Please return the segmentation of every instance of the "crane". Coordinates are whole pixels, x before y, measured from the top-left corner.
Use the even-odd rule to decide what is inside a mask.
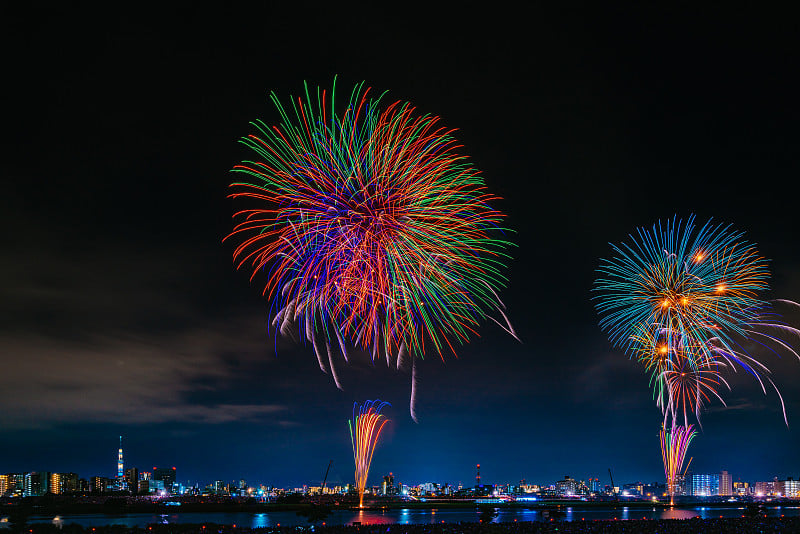
[[[611,480],[611,483],[612,493],[614,493],[615,499],[617,502],[619,498],[618,494],[614,489],[615,487],[613,479],[613,476],[610,468],[608,468],[609,475]]]
[[[333,460],[331,459],[327,467],[321,486],[321,492],[324,492],[324,490],[328,476],[330,469],[331,468],[333,464]]]

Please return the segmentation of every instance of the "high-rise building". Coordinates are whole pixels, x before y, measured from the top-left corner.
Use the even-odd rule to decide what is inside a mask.
[[[176,481],[176,467],[168,468],[162,468],[154,467],[152,473],[152,481],[162,481],[164,490],[168,492],[173,492]]]
[[[62,473],[51,473],[50,476],[49,489],[50,487],[50,493],[58,495],[63,493],[62,480]]]
[[[75,473],[50,473],[49,482],[49,493],[54,494],[62,494],[74,492],[78,490],[78,475]]]
[[[89,484],[91,493],[104,493],[108,491],[113,485],[113,481],[112,481],[105,477],[95,476],[90,478]]]
[[[9,477],[7,479],[8,486],[7,491],[8,494],[15,494],[21,496],[24,491],[24,485],[25,475],[22,473],[9,473],[5,476]]]
[[[123,455],[122,440],[122,436],[120,436],[119,439],[118,460],[117,465],[117,478],[121,486],[124,476],[124,466]]]
[[[49,490],[49,482],[50,477],[48,472],[29,472],[25,474],[23,495],[26,497],[45,495]]]
[[[125,470],[125,486],[133,493],[138,493],[138,489],[139,473],[137,468],[132,467]]]
[[[800,496],[800,480],[794,480],[792,476],[786,479],[787,480],[778,481],[776,491],[780,496],[794,498]]]
[[[562,496],[569,496],[576,495],[577,486],[577,482],[568,475],[566,475],[563,480],[557,481],[555,485],[557,495]]]
[[[388,475],[383,476],[382,493],[384,495],[394,495],[395,493],[393,472]]]
[[[6,494],[9,490],[9,475],[0,475],[0,497],[1,497]]]
[[[756,497],[760,497],[767,496],[772,494],[773,484],[772,482],[764,481],[756,481],[754,487],[754,492]]]
[[[692,474],[690,477],[690,495],[695,496],[712,496],[719,495],[720,478],[720,474],[715,473],[713,474]]]
[[[729,496],[733,494],[732,479],[730,475],[727,471],[723,470],[719,475],[719,488],[718,495],[723,496]]]
[[[738,481],[733,483],[733,490],[735,494],[742,496],[749,495],[750,493],[750,487],[749,483],[745,482]]]
[[[689,494],[690,490],[690,480],[685,475],[677,474],[675,476],[675,487],[674,485],[675,496],[684,496]]]

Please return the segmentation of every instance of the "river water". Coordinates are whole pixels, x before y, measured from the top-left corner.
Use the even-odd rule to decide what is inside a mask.
[[[155,523],[206,523],[229,524],[252,528],[263,527],[305,525],[309,523],[294,512],[283,511],[264,513],[211,513],[195,512],[160,514],[139,513],[125,514],[81,514],[65,515],[54,518],[50,516],[32,516],[29,522],[52,522],[66,524],[75,523],[88,527],[114,524],[143,527]],[[744,513],[744,508],[707,506],[663,508],[589,507],[577,505],[566,508],[565,520],[570,521],[646,519],[687,519],[698,516],[702,518],[739,517]],[[365,511],[335,510],[326,519],[327,524],[351,524],[359,521],[363,524],[414,524],[478,522],[479,512],[474,509],[400,509]],[[548,520],[542,511],[514,508],[499,508],[494,522],[533,521]],[[800,506],[777,506],[766,509],[769,516],[800,516]]]

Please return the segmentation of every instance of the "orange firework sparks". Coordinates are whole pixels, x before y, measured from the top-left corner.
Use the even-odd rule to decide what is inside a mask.
[[[354,405],[352,421],[348,421],[350,429],[355,465],[355,479],[359,497],[359,508],[363,507],[363,496],[367,481],[370,466],[378,438],[384,426],[389,421],[379,412],[389,403],[378,400],[366,402],[363,406]]]
[[[681,471],[687,450],[689,445],[696,434],[691,424],[686,427],[675,426],[669,431],[662,427],[660,434],[662,455],[670,500],[670,505],[674,504],[674,496],[676,489],[676,484],[678,476],[683,476],[691,463],[691,459],[682,473]]]

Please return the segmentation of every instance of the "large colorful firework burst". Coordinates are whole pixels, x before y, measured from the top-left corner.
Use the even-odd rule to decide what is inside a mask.
[[[267,273],[263,293],[272,299],[275,312],[273,323],[284,335],[295,325],[312,346],[322,371],[331,373],[341,389],[334,362],[338,351],[347,362],[349,346],[371,353],[373,361],[384,357],[388,366],[412,368],[411,414],[414,418],[416,359],[431,351],[441,356],[466,342],[483,320],[492,320],[516,337],[497,294],[505,286],[504,263],[509,242],[504,238],[503,215],[489,204],[499,198],[487,192],[480,174],[467,160],[450,131],[440,126],[437,116],[417,115],[410,103],[396,102],[381,109],[382,96],[372,99],[362,83],[354,87],[344,111],[337,112],[335,93],[317,89],[313,97],[305,87],[305,96],[284,107],[274,93],[271,97],[282,118],[277,127],[254,121],[255,132],[241,140],[257,157],[232,168],[243,179],[232,184],[234,198],[248,203],[233,216],[239,220],[229,237],[239,241],[233,254],[238,268],[250,268],[253,280],[260,271]]]
[[[687,426],[689,412],[699,417],[702,406],[713,397],[723,400],[718,393],[719,386],[729,386],[721,374],[723,369],[744,369],[755,377],[765,393],[765,379],[780,394],[770,376],[770,370],[744,348],[747,343],[773,344],[798,355],[776,332],[798,332],[777,319],[770,304],[759,295],[768,287],[767,261],[759,256],[754,245],[742,240],[743,233],[732,231],[730,226],[709,222],[698,228],[692,215],[685,223],[677,218],[653,226],[652,230],[640,228],[630,244],[613,245],[614,257],[601,263],[599,270],[602,274],[595,284],[597,308],[601,316],[600,325],[609,335],[611,341],[644,364],[650,373],[655,395],[667,419],[670,414],[673,420],[681,413]]]
[[[352,419],[348,421],[353,449],[355,468],[355,480],[359,498],[359,508],[363,507],[363,498],[372,459],[379,436],[384,426],[388,421],[381,413],[382,408],[390,404],[377,399],[367,401],[359,407],[358,403],[354,403]]]

